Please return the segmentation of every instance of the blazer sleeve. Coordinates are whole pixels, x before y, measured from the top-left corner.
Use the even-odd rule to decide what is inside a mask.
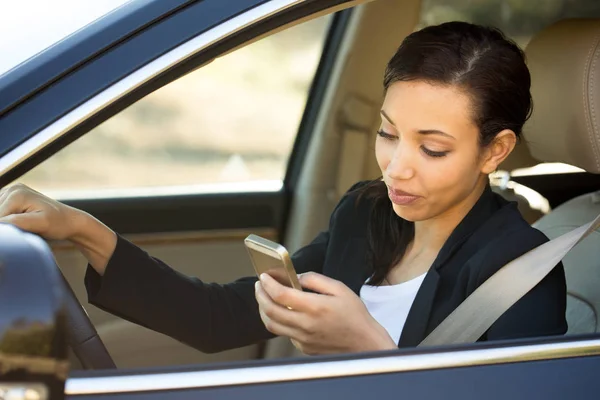
[[[567,332],[566,311],[566,280],[563,266],[560,262],[544,279],[503,314],[490,328],[482,339],[493,340],[499,340],[557,335],[563,335]],[[510,238],[503,241],[495,241],[496,248],[487,253],[487,264],[498,266],[492,270],[488,270],[479,276],[477,287],[499,268],[528,251],[548,241],[547,237],[542,233],[536,230],[527,229],[513,234]]]
[[[94,305],[119,317],[167,335],[206,353],[212,353],[256,343],[275,336],[263,327],[254,293],[255,276],[246,277],[227,284],[206,283],[199,279],[179,273],[160,260],[151,256],[137,246],[118,236],[116,248],[102,277],[88,264],[85,281],[89,302]],[[291,258],[298,273],[322,271],[329,240],[329,229],[319,234],[311,243],[294,253]],[[341,200],[330,218],[330,228],[335,218],[336,212],[342,202]]]

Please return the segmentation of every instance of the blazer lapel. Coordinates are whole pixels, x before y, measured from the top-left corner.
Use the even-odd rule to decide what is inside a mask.
[[[419,290],[407,317],[398,345],[400,347],[415,347],[425,338],[434,301],[440,281],[440,275],[439,271],[446,263],[461,247],[474,231],[488,220],[499,207],[495,202],[493,193],[488,185],[474,206],[458,225],[446,241],[432,265]]]
[[[335,270],[334,277],[342,282],[358,295],[362,286],[369,276],[369,271],[367,267],[367,246],[364,238],[357,238],[355,237],[348,240],[346,244],[343,252],[339,258]]]
[[[445,265],[447,260],[454,254],[471,235],[475,231],[481,226],[488,222],[489,220],[500,207],[494,202],[494,194],[488,184],[476,203],[454,230],[444,244],[432,266],[432,268],[438,269]]]
[[[427,274],[419,290],[410,310],[398,343],[398,347],[414,347],[418,345],[424,337],[435,296],[436,295],[440,279],[440,275],[436,269],[432,268]]]

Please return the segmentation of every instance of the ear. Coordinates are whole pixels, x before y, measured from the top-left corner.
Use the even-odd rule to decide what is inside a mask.
[[[495,171],[498,167],[508,156],[513,150],[516,144],[516,135],[512,130],[506,129],[497,134],[492,142],[487,146],[484,152],[483,161],[481,169],[481,172],[485,174],[489,174]]]

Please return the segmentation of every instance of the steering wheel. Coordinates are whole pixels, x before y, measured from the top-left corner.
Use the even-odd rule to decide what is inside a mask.
[[[46,261],[48,265],[54,265],[63,283],[65,308],[67,316],[67,341],[74,353],[81,363],[84,369],[115,369],[116,366],[91,321],[87,313],[76,297],[72,289],[64,277],[57,264],[46,242],[39,236],[21,231],[25,239],[34,247],[36,247],[40,255],[48,258]]]
[[[76,297],[72,289],[64,277],[61,270],[61,276],[64,283],[65,295],[65,305],[68,325],[67,332],[68,343],[75,355],[81,363],[84,369],[115,369],[116,366],[91,321],[87,313]],[[56,266],[57,270],[60,267]]]

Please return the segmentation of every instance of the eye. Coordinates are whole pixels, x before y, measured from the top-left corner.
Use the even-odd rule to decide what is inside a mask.
[[[446,151],[443,151],[439,152],[430,150],[423,146],[421,146],[422,151],[428,156],[436,158],[440,158],[445,156],[450,152]]]
[[[382,130],[378,130],[377,133],[379,136],[387,140],[393,140],[397,139],[397,136],[387,133],[386,132]]]

